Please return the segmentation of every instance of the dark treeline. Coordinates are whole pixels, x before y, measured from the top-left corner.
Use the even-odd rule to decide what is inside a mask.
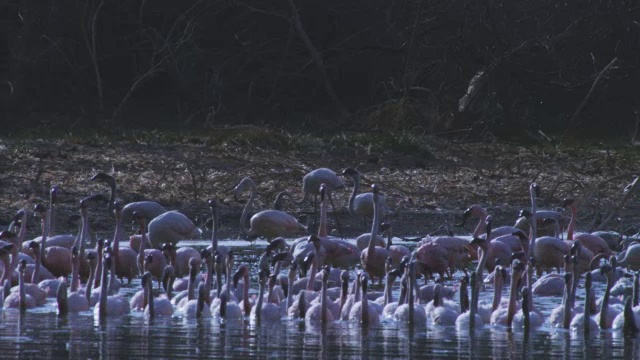
[[[626,136],[635,132],[640,110],[640,6],[638,1],[534,0],[517,1],[467,0],[374,0],[332,1],[186,0],[34,1],[0,0],[8,10],[1,24],[8,49],[3,58],[2,104],[14,127],[46,125],[54,121],[63,126],[99,127],[109,125],[133,127],[198,128],[231,124],[269,124],[275,127],[337,127],[359,131],[366,128],[411,129],[433,132],[467,129],[476,136],[487,130],[498,136],[550,133],[560,134],[577,130]]]

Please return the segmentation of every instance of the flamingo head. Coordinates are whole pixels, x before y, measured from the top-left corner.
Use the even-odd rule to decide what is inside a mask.
[[[323,182],[320,186],[319,191],[321,201],[325,201],[324,200],[326,196],[327,188],[325,184]]]
[[[390,230],[391,228],[391,224],[387,222],[383,222],[382,224],[381,222],[379,229],[383,234]]]
[[[27,261],[24,259],[20,261],[20,271],[24,273],[25,269],[26,271]]]
[[[533,215],[530,210],[526,209],[521,209],[518,216],[520,217],[524,217],[528,219]]]
[[[240,278],[246,276],[244,275],[248,274],[248,270],[247,266],[243,264],[243,265],[240,266],[234,274],[233,277],[233,281],[234,287],[237,287],[238,283]]]
[[[359,172],[356,170],[350,167],[347,168],[342,171],[341,175],[344,176],[351,176],[351,177],[359,175]]]
[[[74,246],[72,246],[71,251],[73,257],[77,257],[79,253],[78,247]]]
[[[40,248],[40,244],[38,242],[34,241],[30,241],[28,247],[34,251],[36,251]]]
[[[575,199],[571,198],[564,198],[562,202],[562,207],[565,208],[574,205],[575,201]]]
[[[50,200],[51,204],[55,204],[57,201],[58,187],[57,185],[53,185],[50,189]]]
[[[5,240],[10,240],[15,238],[16,234],[7,230],[3,230],[5,231],[0,232],[0,239]]]
[[[601,266],[600,270],[600,274],[603,275],[607,274],[613,271],[613,267],[612,266],[608,264],[605,264]]]
[[[17,222],[22,221],[22,219],[26,217],[27,213],[24,209],[19,209],[14,216],[13,220]]]
[[[348,283],[349,281],[349,272],[347,270],[343,270],[341,273],[340,278],[341,276],[341,280],[344,284],[344,282]]]
[[[13,250],[14,246],[14,244],[10,243],[8,244],[6,244],[0,247],[0,256],[9,255],[12,250]]]
[[[48,211],[46,207],[43,204],[39,203],[34,206],[34,212],[39,214],[41,216],[45,216],[47,211]]]
[[[212,255],[210,250],[205,248],[206,249],[202,249],[200,253],[201,257],[201,259],[206,260],[210,258],[211,256]]]

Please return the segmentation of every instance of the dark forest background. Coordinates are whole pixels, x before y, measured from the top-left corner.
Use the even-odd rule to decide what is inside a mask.
[[[252,124],[291,129],[325,129],[363,131],[370,129],[406,130],[439,133],[463,130],[474,137],[489,133],[499,137],[537,137],[541,134],[635,136],[640,116],[640,6],[638,1],[534,0],[513,1],[471,0],[321,0],[262,0],[188,0],[32,1],[0,0],[2,35],[7,51],[2,51],[2,85],[0,92],[4,126],[8,129],[58,127],[186,128],[197,129],[240,124]]]

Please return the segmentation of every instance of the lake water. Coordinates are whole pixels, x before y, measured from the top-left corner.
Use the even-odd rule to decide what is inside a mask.
[[[453,327],[435,327],[408,329],[406,325],[392,320],[383,320],[379,328],[364,330],[357,324],[337,321],[324,327],[310,327],[298,320],[286,320],[256,328],[247,321],[243,324],[222,324],[216,319],[187,320],[176,316],[169,318],[157,318],[150,322],[139,311],[120,318],[109,318],[103,324],[94,319],[93,312],[72,314],[65,318],[59,318],[56,313],[55,300],[51,298],[44,307],[28,310],[22,317],[15,309],[4,309],[0,314],[0,358],[41,359],[79,358],[83,359],[128,358],[271,358],[275,359],[294,358],[350,359],[355,358],[462,358],[493,359],[508,358],[549,359],[553,358],[622,359],[640,359],[640,341],[611,331],[591,333],[587,338],[580,334],[544,326],[526,336],[521,331],[487,326],[473,333],[466,331],[459,332]],[[256,263],[256,254],[267,244],[263,242],[250,246],[241,241],[228,241],[223,244],[234,247],[239,255],[235,263]],[[534,298],[536,306],[547,315],[561,302],[560,298]],[[138,279],[130,286],[121,289],[130,295],[138,290],[140,283]],[[489,288],[481,294],[480,300],[490,300],[493,292]],[[596,283],[596,293],[601,296],[604,284]],[[205,246],[209,243],[202,241],[190,246]],[[578,303],[583,300],[579,291]]]

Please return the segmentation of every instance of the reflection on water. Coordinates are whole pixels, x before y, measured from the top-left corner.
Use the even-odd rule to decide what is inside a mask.
[[[327,326],[306,326],[302,321],[288,320],[256,327],[246,322],[242,324],[221,324],[217,319],[187,320],[178,317],[147,320],[138,311],[121,318],[108,319],[104,324],[94,320],[92,312],[72,314],[65,318],[57,317],[54,299],[49,299],[47,306],[28,311],[22,317],[15,309],[5,309],[0,312],[0,358],[128,358],[133,357],[156,358],[255,358],[320,358],[324,359],[377,358],[458,358],[491,359],[514,358],[537,359],[558,358],[571,359],[575,358],[600,359],[619,358],[640,359],[640,340],[623,338],[621,334],[612,332],[595,332],[585,339],[584,335],[548,327],[543,327],[529,334],[486,326],[482,330],[458,332],[454,327],[434,327],[410,329],[392,320],[383,320],[379,328],[366,330],[354,323],[336,322]],[[547,315],[559,302],[558,298],[536,298],[536,305]],[[249,251],[244,251],[238,262],[255,263],[255,252],[261,248],[257,245]],[[130,295],[136,291],[140,283],[138,279],[130,286],[122,289]],[[491,290],[482,292],[481,300],[491,300]],[[597,284],[596,293],[602,294],[603,285]]]
[[[598,333],[586,339],[566,331],[535,331],[527,337],[522,332],[509,332],[505,329],[487,327],[474,333],[458,332],[453,328],[432,328],[420,330],[412,330],[388,320],[378,329],[363,330],[355,324],[337,322],[326,327],[309,328],[299,321],[291,320],[256,328],[246,324],[221,324],[212,318],[186,323],[180,318],[155,319],[151,322],[136,314],[118,319],[110,319],[104,324],[97,324],[89,313],[72,315],[67,319],[59,319],[55,313],[27,313],[21,318],[16,310],[4,310],[0,330],[0,349],[3,358],[123,358],[131,357],[162,358],[225,357],[229,358],[248,357],[273,358],[365,358],[376,357],[399,358],[423,357],[427,354],[435,358],[533,358],[543,355],[547,358],[617,358],[636,359],[640,357],[640,342],[613,336],[609,333]]]

